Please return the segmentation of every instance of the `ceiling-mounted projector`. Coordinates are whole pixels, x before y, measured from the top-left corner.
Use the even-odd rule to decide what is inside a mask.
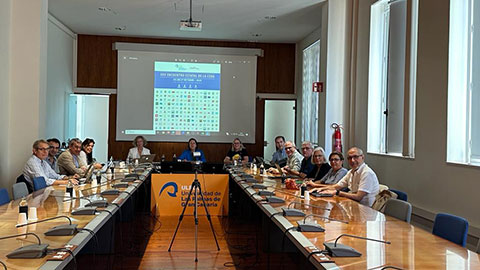
[[[190,19],[188,20],[181,20],[180,23],[180,30],[185,31],[201,31],[202,29],[202,22],[200,21],[194,21]]]

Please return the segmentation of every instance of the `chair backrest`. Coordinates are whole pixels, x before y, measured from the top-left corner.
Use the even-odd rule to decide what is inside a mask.
[[[34,190],[33,183],[30,182],[26,180],[23,174],[21,174],[21,175],[17,177],[16,182],[16,183],[20,183],[22,182],[26,184],[27,188],[29,193],[32,193]]]
[[[0,191],[0,205],[3,205],[10,202],[10,198],[8,192],[5,188],[1,188]]]
[[[435,218],[433,229],[432,233],[443,238],[460,245],[464,247],[466,246],[466,242],[468,230],[468,221],[464,218],[449,214],[443,213],[438,213]]]
[[[35,177],[33,180],[34,186],[34,190],[36,191],[44,188],[48,186],[47,185],[44,177],[42,176],[38,177]]]
[[[22,198],[28,195],[29,194],[27,186],[24,182],[18,182],[20,183],[15,183],[12,188],[13,194],[13,200],[18,200],[16,199]]]
[[[405,201],[408,201],[408,197],[407,193],[406,193],[402,191],[391,189],[389,190],[397,194],[397,199]]]
[[[478,241],[477,248],[476,252],[480,254],[480,238]]]
[[[411,204],[405,201],[397,199],[390,199],[385,203],[384,214],[385,214],[410,223],[411,217],[412,208]]]

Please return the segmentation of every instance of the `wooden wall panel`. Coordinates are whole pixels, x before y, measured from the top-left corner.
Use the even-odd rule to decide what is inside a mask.
[[[237,42],[215,41],[177,40],[144,38],[105,36],[79,35],[77,53],[77,86],[93,88],[117,88],[117,52],[111,49],[114,42],[126,42],[182,45],[228,47],[251,48],[260,48],[264,50],[264,57],[259,57],[257,67],[257,93],[271,93],[294,94],[295,70],[295,44],[276,44]],[[115,159],[125,159],[129,150],[132,146],[131,142],[115,141],[116,121],[116,95],[111,95],[109,111],[109,145],[108,149],[109,155],[113,155]],[[256,100],[256,144],[245,144],[251,156],[263,155],[264,117],[264,100]],[[165,154],[167,161],[171,159],[175,152],[178,156],[186,147],[186,143],[162,142],[150,142],[147,147],[159,156]],[[198,146],[205,152],[207,160],[221,162],[232,144],[205,143]]]

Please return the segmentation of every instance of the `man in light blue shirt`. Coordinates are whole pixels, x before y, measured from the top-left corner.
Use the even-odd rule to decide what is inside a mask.
[[[285,142],[285,138],[282,136],[277,136],[275,139],[276,152],[273,153],[271,162],[274,163],[278,163],[283,160],[285,160],[287,159],[287,155],[284,146]]]
[[[34,142],[32,149],[33,155],[29,159],[26,164],[23,171],[23,175],[27,181],[33,184],[33,178],[38,177],[44,177],[47,185],[54,185],[67,184],[69,180],[68,179],[66,176],[57,174],[45,160],[48,156],[49,146],[48,142],[44,140],[38,140]],[[74,185],[78,183],[78,182],[75,178],[70,179]]]

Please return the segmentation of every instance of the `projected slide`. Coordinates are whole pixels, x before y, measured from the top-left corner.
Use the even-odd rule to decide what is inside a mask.
[[[213,132],[220,132],[220,100],[221,64],[198,63],[160,62],[154,62],[154,128],[157,134],[183,135],[187,134],[196,135],[204,135],[208,136]]]

